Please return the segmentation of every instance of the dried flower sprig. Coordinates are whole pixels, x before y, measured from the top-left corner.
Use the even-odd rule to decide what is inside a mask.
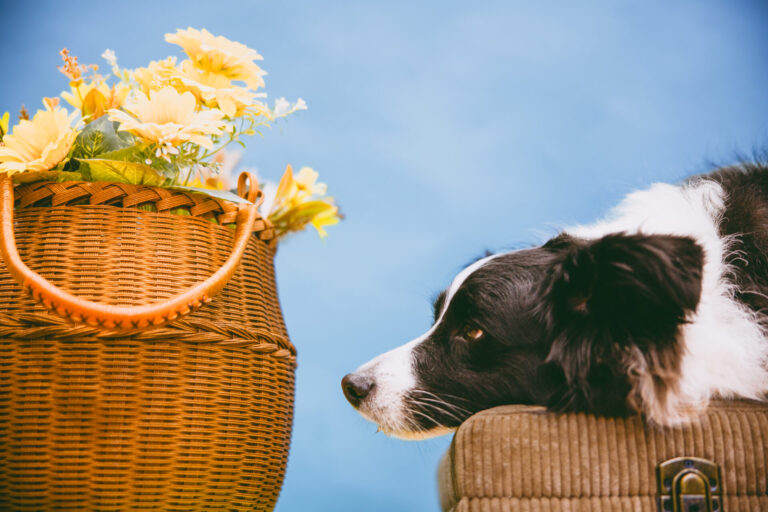
[[[59,66],[58,69],[73,82],[79,83],[82,79],[83,74],[88,73],[90,70],[94,72],[98,71],[98,65],[93,64],[89,65],[83,65],[78,63],[78,57],[71,55],[68,49],[64,48],[60,52],[65,65]]]

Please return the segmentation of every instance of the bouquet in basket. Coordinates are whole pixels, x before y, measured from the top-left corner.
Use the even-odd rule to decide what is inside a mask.
[[[43,98],[44,107],[31,118],[23,107],[17,124],[11,128],[9,111],[0,118],[0,174],[10,175],[17,184],[38,181],[91,181],[127,183],[196,191],[222,199],[239,202],[245,201],[231,191],[228,173],[232,168],[233,154],[223,150],[231,143],[244,144],[241,137],[253,135],[276,121],[307,108],[301,98],[292,103],[282,98],[269,105],[263,92],[265,71],[256,63],[263,59],[254,49],[206,31],[189,28],[165,35],[166,41],[180,46],[187,57],[180,61],[174,56],[151,62],[145,67],[131,70],[120,68],[114,52],[107,49],[102,56],[110,67],[111,74],[101,74],[97,65],[83,65],[66,49],[60,51],[64,62],[59,70],[70,79],[69,90],[61,93],[61,98]],[[290,165],[277,185],[267,184],[260,213],[272,222],[278,237],[312,225],[322,237],[326,236],[325,227],[339,222],[339,209],[314,170],[305,166],[295,176]],[[75,109],[71,114],[61,99]]]

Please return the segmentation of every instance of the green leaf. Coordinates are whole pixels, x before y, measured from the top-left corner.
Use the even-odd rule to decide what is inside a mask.
[[[137,145],[134,145],[129,147],[124,148],[99,154],[99,159],[138,162],[144,161],[147,157],[144,149]]]
[[[83,176],[78,172],[71,172],[52,170],[47,171],[33,171],[17,173],[13,174],[13,182],[19,184],[23,184],[44,181],[62,182],[65,181],[83,181]]]
[[[99,159],[124,161],[129,162],[145,163],[147,159],[151,159],[151,165],[147,164],[160,174],[174,181],[178,174],[178,167],[161,159],[152,158],[152,152],[147,150],[146,146],[137,144],[132,146],[98,155]]]
[[[209,189],[186,186],[174,186],[169,188],[191,191],[196,192],[220,199],[225,200],[230,202],[252,204],[251,202],[239,196],[235,193],[231,191],[214,189]]]
[[[80,163],[76,160],[72,159],[66,159],[59,163],[53,170],[59,171],[72,172],[79,172]]]
[[[135,184],[141,184],[155,186],[162,186],[167,184],[168,180],[156,170],[144,164],[134,162],[117,160],[99,159],[78,159],[81,165],[80,170],[85,179],[89,181],[96,181],[117,182]]]
[[[87,124],[83,130],[77,137],[70,152],[71,157],[79,159],[92,158],[110,152],[133,146],[136,142],[136,138],[128,132],[118,132],[117,128],[120,124],[112,121],[105,115]]]
[[[162,159],[153,159],[152,163],[152,167],[158,172],[165,177],[174,182],[178,176],[179,172],[179,168],[175,165]]]

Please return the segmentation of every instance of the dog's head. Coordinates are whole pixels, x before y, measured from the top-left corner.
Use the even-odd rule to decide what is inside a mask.
[[[682,346],[679,330],[696,308],[700,297],[703,251],[691,238],[662,235],[637,235],[615,234],[590,242],[562,234],[540,247],[484,257],[463,270],[434,301],[434,326],[415,340],[377,357],[342,379],[343,392],[351,404],[388,434],[404,438],[422,438],[447,432],[475,412],[502,404],[541,404],[560,411],[584,411],[607,415],[621,415],[634,411],[657,416],[665,414],[668,394],[676,392]]]

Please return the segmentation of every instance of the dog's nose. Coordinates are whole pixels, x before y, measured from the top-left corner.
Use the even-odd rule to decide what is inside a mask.
[[[352,405],[357,408],[365,397],[369,395],[370,391],[374,388],[375,384],[371,379],[354,373],[349,373],[342,380],[342,388],[345,396]]]

